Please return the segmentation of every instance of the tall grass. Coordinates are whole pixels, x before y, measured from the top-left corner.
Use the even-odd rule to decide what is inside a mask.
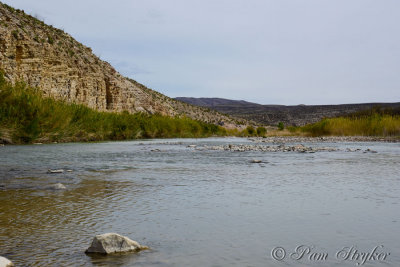
[[[354,115],[350,116],[333,118],[324,119],[316,123],[307,125],[301,128],[301,131],[309,135],[314,136],[332,135],[337,136],[400,136],[400,116],[395,114],[391,115],[386,113],[372,112],[367,112],[360,116]]]
[[[101,112],[91,109],[83,105],[74,104],[43,97],[37,89],[31,88],[22,83],[18,83],[14,86],[7,82],[0,72],[0,136],[4,135],[1,131],[10,133],[11,138],[14,143],[86,141],[115,140],[121,140],[143,138],[199,137],[227,135],[227,130],[219,126],[198,121],[185,117],[171,117],[159,115],[150,115],[142,113],[130,114],[126,112],[119,113]]]

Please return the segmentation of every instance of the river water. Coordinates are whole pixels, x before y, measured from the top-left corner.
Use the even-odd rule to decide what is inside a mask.
[[[358,266],[400,266],[400,143],[313,143],[308,145],[336,147],[340,151],[308,153],[288,152],[242,152],[199,150],[188,145],[204,146],[232,144],[249,144],[250,140],[237,138],[216,138],[212,139],[181,139],[117,142],[11,146],[0,147],[0,255],[8,258],[19,266]],[[87,255],[83,253],[95,235],[108,232],[119,233],[150,247],[147,251],[113,256]],[[51,186],[57,183],[65,184],[67,190],[53,190]],[[373,256],[362,263],[362,253],[372,252]],[[65,173],[49,174],[47,169],[63,169]],[[362,153],[368,148],[379,153]],[[251,163],[251,159],[260,159],[263,163]],[[354,152],[346,152],[346,148],[362,150]]]

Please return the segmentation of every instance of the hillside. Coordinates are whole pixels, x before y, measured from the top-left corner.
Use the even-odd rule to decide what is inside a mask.
[[[220,126],[205,123],[185,117],[181,118],[155,114],[151,115],[142,112],[133,114],[126,112],[100,112],[83,105],[71,103],[43,96],[42,92],[23,83],[12,85],[4,79],[2,72],[0,72],[0,144],[18,144],[39,142],[43,143],[56,142],[122,140],[128,140],[142,138],[205,137],[212,136],[221,136],[229,134],[228,130]],[[231,133],[237,133],[236,128]]]
[[[74,103],[82,104],[99,111],[112,111],[116,112],[127,111],[131,113],[142,112],[149,114],[158,114],[172,116],[179,116],[183,115],[200,121],[222,125],[229,127],[235,127],[236,122],[230,118],[217,112],[193,106],[170,98],[150,89],[135,81],[122,76],[108,63],[98,58],[89,47],[84,46],[62,30],[47,25],[43,22],[33,17],[0,2],[0,70],[4,71],[6,80],[12,83],[22,80],[32,87],[39,88],[45,96],[50,96],[56,99]]]
[[[232,100],[217,98],[200,98],[178,97],[179,100],[191,104],[214,109],[222,113],[230,115],[239,118],[253,121],[259,124],[268,125],[276,125],[280,122],[282,122],[286,125],[297,126],[302,126],[311,123],[317,122],[324,118],[336,117],[373,108],[373,107],[378,106],[385,108],[400,108],[400,102],[394,103],[373,103],[353,104],[331,105],[299,105],[295,106],[275,105],[264,105],[243,101]]]

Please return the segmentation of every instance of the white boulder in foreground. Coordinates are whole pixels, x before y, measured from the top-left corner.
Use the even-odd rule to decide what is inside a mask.
[[[11,261],[6,258],[0,256],[0,267],[11,267],[15,265],[11,262]]]
[[[139,243],[121,235],[114,233],[108,233],[104,234],[95,236],[89,248],[84,252],[89,253],[98,253],[107,254],[123,252],[137,252],[144,249],[148,249],[148,247],[139,245]]]

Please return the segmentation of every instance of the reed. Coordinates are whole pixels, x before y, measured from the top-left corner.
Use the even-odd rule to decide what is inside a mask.
[[[325,135],[342,136],[400,136],[400,116],[396,114],[377,112],[367,112],[360,116],[354,115],[344,117],[330,118],[324,119],[316,123],[307,125],[300,128],[300,131],[311,136],[323,136]]]
[[[90,141],[113,140],[125,140],[143,138],[203,137],[227,135],[227,130],[219,126],[198,121],[185,117],[170,117],[157,114],[151,115],[142,113],[130,114],[128,112],[116,113],[96,111],[85,106],[44,97],[40,91],[29,87],[22,83],[11,84],[5,81],[4,77],[0,73],[0,136],[5,135],[1,132],[8,132],[13,143],[52,142]]]

